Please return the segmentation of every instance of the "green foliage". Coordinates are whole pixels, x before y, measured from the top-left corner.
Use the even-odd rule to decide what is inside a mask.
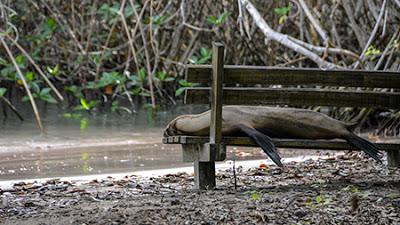
[[[121,6],[119,2],[114,2],[113,5],[108,5],[110,4],[105,3],[101,6],[98,12],[103,20],[109,23],[110,24],[114,23],[115,21],[118,17],[118,13],[121,7]],[[123,14],[125,18],[126,19],[130,18],[133,14],[134,13],[133,8],[129,5],[125,5],[125,7],[123,11]]]
[[[274,11],[277,15],[281,16],[285,16],[290,12],[291,8],[291,6],[286,6],[288,7],[278,7],[274,9]]]
[[[203,47],[199,49],[200,57],[192,56],[189,60],[190,63],[195,64],[204,64],[208,62],[211,59],[212,55],[212,50]]]
[[[152,23],[155,25],[159,26],[163,23],[168,19],[170,15],[167,13],[162,15],[157,15],[152,18]]]
[[[376,56],[377,55],[381,53],[381,51],[373,46],[371,46],[373,45],[369,46],[365,54],[366,57],[370,57],[372,61],[373,60],[374,60]]]
[[[92,110],[98,105],[99,101],[97,100],[90,100],[89,102],[84,98],[79,99],[80,105],[74,107],[74,110],[80,111],[83,110],[90,111]]]
[[[46,102],[53,103],[57,103],[57,102],[54,97],[50,94],[51,89],[49,88],[44,88],[40,90],[38,86],[34,86],[33,90],[36,91],[31,95],[35,98],[42,100]],[[29,100],[29,96],[24,96],[22,99],[22,101],[27,101]]]
[[[49,74],[50,74],[54,76],[58,76],[59,72],[59,66],[58,64],[53,68],[52,68],[48,66],[46,67]]]
[[[153,78],[156,80],[163,82],[170,82],[175,80],[175,78],[173,77],[168,77],[167,73],[164,72],[164,71],[161,71],[157,72],[155,77]]]
[[[82,88],[75,85],[70,85],[72,86],[66,86],[65,89],[67,92],[71,93],[74,97],[78,99],[83,98],[83,95],[81,91],[82,91]]]
[[[288,7],[280,7],[274,8],[274,12],[281,17],[279,18],[278,22],[279,24],[283,24],[286,20],[289,12],[290,12],[291,8],[291,6],[286,6]]]
[[[0,88],[0,98],[3,97],[7,90],[6,88]]]
[[[226,12],[223,13],[218,16],[219,17],[213,16],[207,16],[207,21],[211,24],[216,25],[214,26],[219,26],[223,24],[228,18],[231,14],[232,13]]]
[[[175,96],[179,96],[187,89],[185,88],[192,87],[193,87],[197,85],[197,84],[189,82],[187,82],[187,81],[183,79],[179,81],[180,88],[177,89],[175,93]]]
[[[260,195],[262,194],[256,191],[253,191],[251,194],[251,200],[256,201],[260,200],[262,196]]]

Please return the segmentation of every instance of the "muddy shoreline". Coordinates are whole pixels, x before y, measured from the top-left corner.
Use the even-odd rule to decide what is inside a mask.
[[[247,169],[237,168],[237,190],[233,184],[232,168],[218,172],[217,189],[204,192],[193,190],[193,174],[182,173],[170,174],[159,177],[147,178],[131,175],[118,180],[111,177],[80,184],[57,180],[51,180],[41,183],[19,183],[6,190],[1,190],[0,219],[1,224],[396,224],[400,223],[400,170],[388,168],[363,157],[360,153],[349,153],[349,154],[317,160],[310,160],[299,163],[287,163],[283,169],[273,166],[264,166]]]

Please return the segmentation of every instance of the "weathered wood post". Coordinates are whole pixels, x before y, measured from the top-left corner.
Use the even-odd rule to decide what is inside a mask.
[[[216,186],[215,173],[215,160],[223,160],[226,154],[225,150],[225,146],[221,144],[222,134],[222,105],[223,83],[224,57],[224,46],[220,43],[213,43],[213,51],[212,66],[213,76],[211,94],[211,113],[210,136],[210,142],[204,145],[203,147],[209,156],[209,160],[203,161],[201,156],[195,160],[194,165],[195,178],[196,188],[201,189],[212,189]]]
[[[388,163],[388,167],[395,167],[400,168],[400,151],[398,150],[387,150],[387,157]]]

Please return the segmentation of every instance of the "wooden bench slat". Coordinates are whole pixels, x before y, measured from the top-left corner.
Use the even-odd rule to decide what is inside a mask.
[[[311,149],[319,149],[342,150],[358,150],[358,149],[350,145],[344,140],[319,140],[297,139],[272,139],[276,147],[285,148]],[[204,144],[209,142],[209,137],[195,136],[175,136],[173,137],[167,137],[163,138],[163,144]],[[222,142],[227,145],[236,146],[257,146],[252,140],[246,137],[223,137]],[[380,150],[385,150],[400,151],[400,144],[390,143],[375,143]]]
[[[352,107],[391,108],[398,108],[400,105],[400,92],[384,92],[362,91],[348,91],[340,90],[316,89],[274,88],[224,88],[223,97],[223,103],[227,105],[269,105],[316,106],[329,106]],[[185,104],[209,104],[210,88],[203,87],[205,88],[187,88],[185,96]]]
[[[224,69],[225,84],[230,84],[253,85],[259,84],[264,85],[308,85],[329,86],[352,87],[392,88],[400,88],[400,72],[380,71],[348,70],[332,70],[310,69],[293,69],[289,68],[249,66],[232,66],[226,65]],[[203,86],[211,82],[212,69],[210,65],[189,65],[186,79],[190,82],[203,84]]]

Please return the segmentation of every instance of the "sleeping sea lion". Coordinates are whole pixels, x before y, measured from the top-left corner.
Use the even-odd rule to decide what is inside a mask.
[[[282,166],[281,160],[271,139],[272,138],[311,139],[333,139],[337,138],[344,139],[349,143],[363,151],[376,160],[381,162],[381,154],[376,146],[372,143],[354,134],[350,129],[356,124],[348,124],[332,118],[324,114],[305,109],[268,107],[262,106],[224,106],[222,112],[222,136],[247,136],[260,146],[264,151],[278,166]],[[208,136],[210,128],[210,110],[200,114],[178,116],[168,124],[164,132],[164,136],[188,135],[191,136]]]

